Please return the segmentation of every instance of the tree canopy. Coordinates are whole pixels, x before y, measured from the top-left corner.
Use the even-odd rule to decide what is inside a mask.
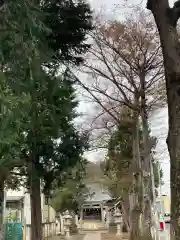
[[[86,35],[92,28],[90,6],[83,1],[42,1],[17,0],[13,1],[8,1],[1,7],[0,26],[0,41],[1,45],[0,49],[1,71],[5,86],[4,88],[9,91],[7,98],[10,102],[11,95],[17,100],[15,111],[8,111],[7,117],[10,118],[8,123],[7,131],[13,130],[8,139],[4,139],[3,151],[1,151],[1,164],[4,160],[4,157],[9,158],[9,170],[14,169],[14,159],[19,158],[21,163],[16,170],[20,175],[24,175],[26,180],[26,187],[30,189],[31,205],[32,239],[37,239],[41,240],[42,236],[41,229],[41,207],[40,194],[41,182],[43,185],[43,191],[46,193],[56,186],[61,184],[65,180],[66,172],[78,162],[87,146],[87,141],[86,136],[75,128],[73,121],[76,116],[76,110],[77,104],[75,90],[73,86],[74,81],[67,71],[60,71],[70,64],[79,64],[83,59],[83,54],[89,46],[86,42]],[[2,105],[1,110],[7,108],[7,105]],[[9,143],[8,148],[5,145],[5,140]],[[10,109],[15,107],[10,104]],[[6,115],[2,110],[2,116]],[[11,127],[15,125],[14,129]],[[4,135],[9,136],[3,132]]]
[[[92,29],[91,12],[89,5],[83,1],[43,1],[41,5],[39,1],[35,2],[16,0],[7,2],[2,9],[0,29],[1,29],[0,42],[2,43],[0,52],[3,74],[2,79],[5,79],[5,89],[9,88],[17,100],[16,106],[20,113],[20,117],[17,121],[17,114],[13,116],[16,122],[21,120],[21,125],[18,129],[21,140],[18,147],[20,152],[21,157],[24,161],[23,172],[27,166],[27,156],[29,152],[28,145],[31,149],[36,147],[36,155],[41,159],[41,163],[38,163],[39,172],[47,171],[47,175],[39,174],[44,177],[44,183],[46,187],[51,185],[50,180],[56,178],[53,174],[53,169],[55,174],[57,167],[52,167],[52,160],[47,164],[47,158],[53,155],[55,162],[59,156],[54,153],[61,152],[61,158],[67,166],[73,164],[73,160],[70,156],[75,152],[73,148],[74,144],[80,149],[80,138],[78,139],[78,133],[74,127],[72,121],[76,116],[75,109],[77,104],[73,87],[73,80],[66,72],[59,76],[55,75],[58,66],[62,66],[65,62],[79,64],[83,59],[82,54],[86,51],[89,46],[86,42],[86,34]],[[25,98],[25,101],[18,105],[19,101]],[[74,161],[78,155],[74,154]],[[69,146],[68,152],[64,149]],[[59,144],[55,143],[59,138]],[[13,159],[13,156],[9,157],[9,159]],[[43,166],[43,161],[45,162],[46,157],[46,162]],[[67,155],[62,157],[63,153]],[[49,182],[47,185],[47,178]]]
[[[133,177],[132,167],[133,157],[132,145],[133,137],[132,138],[134,124],[132,118],[131,111],[128,111],[126,107],[122,109],[120,122],[110,139],[108,147],[108,152],[105,159],[103,164],[101,165],[104,170],[105,174],[108,178],[107,185],[109,190],[113,197],[118,197],[125,193],[126,194],[131,192]],[[159,184],[158,168],[158,164],[152,155],[153,166],[154,168],[155,184],[157,188]],[[141,156],[143,160],[142,130],[139,125],[140,144],[141,152]],[[155,139],[151,136],[151,140],[155,143]],[[162,169],[161,171],[161,179],[162,177]]]

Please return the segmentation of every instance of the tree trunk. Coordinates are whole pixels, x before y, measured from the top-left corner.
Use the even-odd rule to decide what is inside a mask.
[[[139,144],[139,127],[138,118],[139,116],[137,112],[135,112],[134,117],[134,122],[133,141],[133,162],[132,167],[134,179],[133,190],[134,199],[133,202],[133,208],[131,214],[131,224],[132,228],[131,229],[130,240],[140,240],[142,235],[141,215],[143,210],[144,200],[143,195],[144,197],[144,191],[142,175],[142,171],[140,155]]]
[[[142,162],[143,166],[143,170],[145,174],[143,175],[145,187],[145,192],[146,196],[144,209],[143,216],[143,235],[144,239],[150,240],[152,239],[151,230],[152,227],[157,230],[156,232],[158,233],[158,231],[157,226],[152,226],[154,225],[152,209],[156,209],[155,205],[156,205],[155,197],[154,178],[154,174],[152,165],[151,152],[151,145],[149,132],[148,117],[146,102],[145,89],[146,89],[145,82],[145,75],[142,71],[140,75],[141,89],[141,113],[140,111],[142,123],[143,141],[143,160]]]
[[[130,225],[129,220],[128,216],[130,216],[130,204],[129,197],[129,193],[125,193],[127,194],[124,194],[123,199],[123,206],[126,213],[126,220],[128,223],[129,226],[129,223]]]
[[[131,213],[131,226],[132,228],[130,234],[130,240],[141,240],[142,237],[140,222],[139,223],[140,219],[141,214],[140,211],[135,208],[134,208]]]
[[[0,240],[3,240],[4,228],[3,224],[4,222],[4,182],[0,182]]]
[[[154,178],[154,171],[152,163],[151,154],[151,144],[150,140],[148,123],[145,111],[144,112],[142,108],[141,119],[142,117],[143,142],[144,148],[144,161],[146,162],[144,167],[142,168],[147,172],[147,176],[144,182],[145,182],[147,191],[146,190],[147,197],[145,202],[145,206],[143,218],[144,226],[144,231],[143,235],[145,239],[152,239],[151,230],[152,227],[156,232],[156,238],[158,238],[158,227],[153,219],[153,214],[155,214],[156,208],[156,199],[155,195]],[[155,212],[152,212],[152,208],[153,210]]]
[[[30,193],[31,211],[31,240],[42,240],[42,221],[41,202],[41,194],[40,183],[40,179],[37,175],[36,172],[36,168],[34,163],[31,163],[31,170],[30,175],[31,173],[30,180],[31,178],[30,185]]]
[[[124,195],[123,193],[122,200],[122,210],[124,221],[124,222],[126,226],[127,231],[129,232],[131,228],[130,217],[129,219],[130,213],[130,204],[129,193],[125,193]]]
[[[176,240],[180,240],[180,46],[179,37],[177,33],[176,25],[177,23],[173,21],[175,14],[169,7],[168,1],[153,1],[149,1],[148,7],[153,13],[158,29],[160,37],[161,42],[164,61],[165,71],[166,84],[167,96],[168,107],[169,123],[169,129],[167,141],[171,164],[170,176],[171,196],[171,215],[171,231],[173,234],[172,238]]]
[[[170,168],[170,176],[171,198],[171,211],[171,231],[175,237],[174,240],[179,240],[180,238],[180,96],[178,95],[178,91],[180,90],[180,75],[175,77],[177,82],[178,80],[179,82],[179,83],[175,83],[176,87],[173,90],[172,88],[168,90],[168,95],[169,117],[169,130],[168,135],[167,142],[170,158],[171,165]],[[172,83],[173,81],[173,76],[168,75],[168,78],[172,78]]]

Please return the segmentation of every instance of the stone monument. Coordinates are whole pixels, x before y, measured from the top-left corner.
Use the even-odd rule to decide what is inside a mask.
[[[64,218],[64,222],[65,232],[65,237],[68,238],[70,237],[70,228],[72,224],[72,216],[70,214],[68,210],[65,212]]]
[[[122,236],[122,225],[123,223],[122,214],[119,209],[118,207],[115,211],[115,216],[114,214],[115,220],[115,222],[117,226],[117,231],[116,236]]]

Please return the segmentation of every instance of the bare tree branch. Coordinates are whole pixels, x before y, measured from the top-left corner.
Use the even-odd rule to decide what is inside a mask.
[[[165,100],[164,94],[163,90],[161,95],[159,89],[164,88],[163,76],[164,72],[163,66],[162,55],[156,27],[150,15],[143,12],[139,12],[138,23],[132,19],[128,19],[122,23],[117,21],[107,22],[97,22],[95,31],[90,35],[93,42],[86,59],[83,66],[84,67],[79,70],[88,75],[90,79],[78,79],[77,81],[81,87],[83,87],[94,100],[96,104],[100,106],[100,110],[97,111],[97,115],[93,119],[90,127],[90,131],[94,129],[94,132],[92,136],[92,141],[96,141],[95,145],[104,146],[108,143],[102,138],[107,139],[119,123],[121,110],[123,106],[125,106],[134,111],[140,112],[141,108],[141,98],[145,95],[147,102],[147,110],[150,111],[161,105]],[[142,75],[144,75],[144,86],[140,80]],[[133,104],[136,97],[139,100],[137,105]]]

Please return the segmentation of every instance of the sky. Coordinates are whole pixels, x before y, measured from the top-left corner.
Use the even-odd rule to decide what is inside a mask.
[[[170,172],[169,155],[167,150],[166,141],[167,134],[168,128],[168,117],[167,108],[166,108],[159,110],[151,117],[150,122],[151,130],[151,134],[156,137],[158,141],[156,149],[156,158],[160,163],[161,167],[163,171],[163,181],[164,183],[162,187],[162,193],[165,194],[170,194]],[[114,16],[114,12],[111,10],[121,5],[123,1],[121,0],[89,0],[90,3],[92,7],[95,11],[102,9],[102,6],[108,13],[109,14],[115,18],[121,19],[123,17],[123,13],[127,10],[124,8],[120,8],[120,12],[119,10]],[[89,161],[95,161],[104,159],[104,155],[103,151],[95,151],[93,152],[87,153],[86,156],[87,157]],[[90,105],[82,101],[79,107],[80,112],[84,113],[86,114],[90,112]],[[139,4],[145,8],[146,4],[146,0],[130,0],[126,2],[130,3],[128,4]],[[169,2],[171,7],[173,5],[174,1],[175,0],[170,0]]]
[[[101,8],[102,5],[106,5],[106,7],[110,9],[110,7],[111,9],[113,5],[120,4],[124,1],[122,0],[89,0],[90,4],[91,2],[92,7],[96,9]],[[134,4],[140,4],[144,7],[146,6],[146,2],[148,1],[145,0],[124,0],[125,3],[125,1],[131,4],[133,3]],[[171,5],[172,7],[172,4],[176,1],[174,0],[169,0],[170,7]]]
[[[163,181],[164,183],[162,187],[162,194],[169,194],[170,192],[170,169],[169,154],[167,149],[166,140],[167,135],[168,131],[168,112],[167,107],[156,111],[150,120],[151,134],[157,138],[156,154],[155,157],[159,162],[163,171]]]

